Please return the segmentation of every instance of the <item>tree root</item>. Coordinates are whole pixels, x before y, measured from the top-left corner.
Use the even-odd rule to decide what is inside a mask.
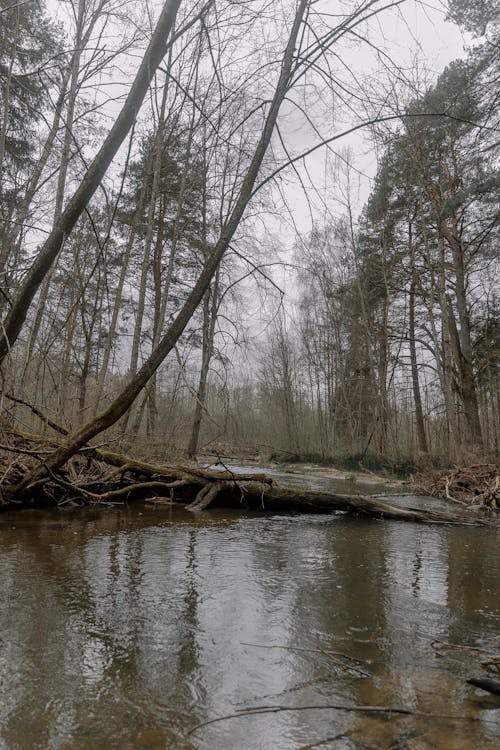
[[[201,488],[198,493],[194,502],[187,506],[187,509],[193,512],[198,512],[207,508],[216,498],[223,488],[223,482],[215,482],[212,484],[208,484]]]
[[[44,451],[52,441],[31,435],[12,433],[7,452],[3,453],[0,446],[0,478],[3,470],[4,481],[1,485],[0,508],[4,510],[11,508],[75,504],[80,505],[151,499],[158,501],[182,503],[191,511],[200,512],[213,505],[268,511],[312,513],[328,513],[341,512],[381,519],[427,523],[499,526],[498,522],[470,511],[460,515],[412,508],[404,508],[374,497],[359,495],[347,495],[281,487],[263,473],[235,474],[227,468],[223,471],[207,469],[192,465],[156,465],[99,447],[86,446],[55,473],[45,466],[45,475],[27,487],[23,478],[29,471],[29,462],[37,461],[44,468]],[[12,450],[23,448],[23,462],[13,460]]]

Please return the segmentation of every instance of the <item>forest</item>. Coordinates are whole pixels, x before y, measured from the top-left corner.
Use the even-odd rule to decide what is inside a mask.
[[[4,750],[314,750],[498,750],[500,677],[500,0],[0,0],[0,747]]]
[[[476,4],[452,0],[440,12],[463,33],[465,52],[438,72],[415,54],[411,63],[398,60],[390,29],[407,28],[411,2],[372,0],[342,2],[334,14],[328,2],[255,0],[166,0],[164,4],[89,0],[15,2],[0,0],[0,252],[2,493],[35,489],[91,444],[168,461],[206,455],[257,455],[390,468],[394,471],[498,461],[500,433],[499,153],[499,9],[496,0]]]

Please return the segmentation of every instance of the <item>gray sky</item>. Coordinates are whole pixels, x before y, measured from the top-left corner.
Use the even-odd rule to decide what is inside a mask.
[[[415,68],[419,69],[420,89],[424,83],[431,84],[451,60],[464,56],[464,46],[467,42],[461,31],[456,25],[445,20],[446,10],[439,2],[434,5],[409,1],[396,10],[384,13],[372,23],[370,42],[383,50],[386,56],[382,58],[383,65],[377,64],[377,57],[372,47],[361,43],[349,50],[343,50],[344,59],[364,86],[368,97],[380,97],[376,90],[372,77],[382,89],[386,88],[389,75],[382,67],[392,61],[401,67],[410,80],[416,79]],[[332,172],[332,156],[323,148],[310,155],[303,166],[297,165],[307,191],[307,199],[294,181],[286,191],[286,197],[293,214],[293,221],[300,230],[306,232],[311,228],[311,207],[316,219],[326,218],[330,210],[334,216],[339,212],[338,198],[342,196],[342,189],[338,194],[335,188],[336,179]],[[333,149],[342,153],[348,148],[349,154],[348,159],[362,174],[354,173],[352,177],[360,179],[358,185],[353,184],[353,198],[360,209],[368,196],[371,180],[376,171],[377,154],[367,128],[333,143]],[[295,116],[295,122],[291,123],[286,136],[295,153],[300,153],[318,141],[305,121]],[[322,132],[325,137],[349,128],[348,122],[340,115],[338,123],[325,123]],[[319,189],[321,195],[315,195],[311,182]],[[322,4],[327,7],[333,4],[328,0]]]

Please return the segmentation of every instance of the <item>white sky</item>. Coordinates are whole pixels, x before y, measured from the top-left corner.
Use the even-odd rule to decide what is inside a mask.
[[[417,60],[422,75],[430,84],[450,61],[464,55],[466,40],[457,26],[445,20],[446,6],[435,0],[431,4],[407,0],[398,9],[385,12],[371,22],[371,41],[380,48],[411,77]],[[281,245],[291,251],[296,239],[295,228],[304,236],[311,230],[311,206],[316,222],[342,214],[331,171],[327,169],[327,154],[325,149],[320,149],[307,158],[306,166],[296,165],[306,187],[312,183],[317,190],[307,189],[307,200],[296,179],[290,179],[289,186],[284,188],[288,210],[283,210],[283,223],[269,217],[267,225],[276,235]],[[360,210],[369,193],[370,181],[376,171],[377,155],[370,141],[368,130],[336,142],[333,147],[340,152],[349,147],[354,166],[369,177],[363,178],[353,196],[356,212]],[[385,76],[376,73],[376,57],[368,45],[357,45],[346,49],[342,46],[342,61],[352,69],[365,86],[369,95],[377,93],[370,88],[370,75],[382,81]],[[291,151],[296,154],[311,146],[318,139],[297,115],[288,118],[285,110],[281,125]],[[334,122],[318,119],[324,137],[348,127],[347,120]],[[143,13],[146,4],[140,0],[127,0],[122,7],[125,12],[138,17]],[[60,0],[47,0],[47,7],[61,18],[68,14],[68,4]],[[344,6],[341,0],[319,0],[316,9],[332,13]],[[293,281],[288,270],[284,268],[276,280],[293,295]],[[116,102],[110,104],[110,113],[115,114],[120,104]],[[118,166],[109,171],[117,173]],[[293,255],[289,252],[287,256],[290,261]],[[293,178],[293,172],[286,175]]]
[[[439,2],[434,5],[409,1],[403,4],[400,10],[383,13],[373,24],[373,43],[379,44],[383,42],[385,50],[392,60],[408,71],[408,77],[415,75],[409,71],[418,63],[421,79],[432,83],[450,61],[465,55],[465,46],[468,41],[456,25],[445,20],[446,10]],[[294,221],[301,231],[307,232],[311,227],[311,215],[309,201],[316,208],[318,217],[326,216],[329,209],[335,214],[339,212],[331,177],[326,174],[326,150],[322,148],[307,158],[307,170],[300,169],[305,185],[312,183],[323,188],[321,197],[315,197],[313,190],[308,191],[308,201],[300,190],[293,186],[287,192],[287,201],[292,208]],[[335,142],[332,147],[338,152],[348,148],[351,153],[349,159],[361,172],[372,178],[375,174],[377,166],[377,156],[366,129]],[[373,52],[365,45],[352,50],[348,64],[365,83],[368,94],[372,93],[369,81],[371,74],[383,81],[383,75],[375,75]],[[299,125],[287,134],[294,144],[297,153],[311,146],[316,141],[307,132],[306,128]],[[360,177],[359,191],[353,190],[353,198],[361,209],[369,194],[370,180]],[[339,122],[338,131],[344,130],[349,125]],[[331,0],[325,0],[325,5],[332,6]],[[323,134],[328,135],[328,127]]]
[[[406,0],[397,8],[382,12],[370,22],[370,41],[378,47],[382,47],[390,59],[412,76],[416,62],[428,81],[433,81],[450,61],[464,54],[465,39],[457,25],[445,21],[446,5],[439,0],[433,0],[429,3]],[[301,233],[307,233],[311,227],[311,205],[317,220],[327,216],[329,210],[338,213],[331,177],[328,173],[326,149],[321,149],[308,157],[305,167],[297,165],[306,188],[312,182],[322,195],[316,196],[313,189],[308,190],[307,200],[289,171],[286,177],[292,177],[289,188],[285,188],[286,201],[293,215],[288,222],[290,227],[280,227],[280,231],[293,237],[295,225]],[[349,49],[343,43],[340,48],[342,60],[366,86],[368,96],[376,93],[370,90],[370,75],[383,80],[384,72],[377,74],[374,52],[367,44],[359,44]],[[366,175],[373,177],[376,170],[377,156],[369,139],[369,132],[365,130],[335,142],[332,147],[339,152],[349,147],[354,165]],[[286,105],[280,126],[285,134],[291,153],[297,154],[317,142],[317,137],[295,111],[293,117],[286,117]],[[47,9],[58,19],[67,22],[71,17],[71,3],[64,0],[46,0]],[[124,0],[120,7],[122,12],[136,20],[143,15],[147,4],[141,0]],[[319,12],[334,13],[344,10],[343,0],[319,0],[314,7]],[[332,123],[318,119],[322,134],[326,137],[349,126],[347,120]],[[370,182],[362,178],[356,198],[360,208],[368,196]],[[109,124],[122,104],[116,101],[109,103]],[[113,88],[119,92],[122,81],[113,80]],[[152,0],[151,6],[160,7],[160,0]],[[129,71],[132,76],[134,64],[130,59]],[[107,85],[106,96],[114,93]]]

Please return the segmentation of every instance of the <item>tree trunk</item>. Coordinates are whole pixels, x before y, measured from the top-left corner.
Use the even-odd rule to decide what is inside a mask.
[[[442,222],[440,229],[450,246],[452,253],[453,264],[455,275],[455,283],[456,305],[460,327],[458,334],[459,349],[457,360],[457,365],[460,375],[460,394],[463,405],[465,418],[468,430],[467,442],[478,446],[482,444],[482,433],[480,421],[475,375],[474,371],[470,316],[467,303],[467,299],[464,260],[464,251],[457,224],[457,218],[453,216],[451,228],[447,226],[446,222]]]
[[[136,224],[139,218],[144,202],[145,185],[143,184],[141,189],[138,206],[133,219],[124,253],[121,262],[120,276],[116,290],[112,314],[107,333],[104,347],[101,367],[99,372],[93,416],[98,412],[103,393],[105,383],[109,368],[113,342],[116,333],[123,295],[123,291],[128,270],[133,246],[136,235]]]
[[[21,286],[11,309],[3,323],[0,341],[0,365],[16,341],[24,325],[29,307],[39,288],[57,256],[65,238],[69,235],[103,178],[110,164],[121,145],[135,118],[157,68],[165,54],[172,25],[181,0],[166,0],[153,35],[123,107],[101,148],[87,171],[85,176],[73,196],[68,202],[57,223],[42,246],[25,280]]]
[[[211,359],[213,354],[215,327],[217,315],[219,284],[219,270],[217,270],[212,288],[205,294],[203,306],[203,336],[202,359],[199,383],[196,397],[195,410],[189,444],[187,450],[187,455],[192,458],[196,456],[198,448],[199,436],[203,414],[206,409],[206,398],[207,382]]]
[[[61,466],[90,440],[117,422],[128,410],[156,370],[176,344],[205,294],[224,254],[227,249],[251,198],[255,182],[275,128],[280,107],[287,93],[295,58],[295,48],[302,22],[309,0],[300,0],[283,57],[280,74],[264,125],[263,129],[233,208],[223,227],[219,239],[207,260],[198,279],[176,317],[154,351],[124,389],[106,410],[69,437],[66,443],[47,457],[43,464],[25,477],[19,488],[20,492]],[[156,31],[153,39],[157,42]]]
[[[455,383],[452,346],[450,311],[446,291],[446,263],[444,239],[439,237],[439,275],[438,288],[441,317],[441,353],[443,380],[443,391],[449,435],[451,453],[459,451],[462,443],[458,423],[458,416],[455,401]]]
[[[410,358],[412,383],[415,412],[418,446],[420,453],[427,453],[428,451],[421,395],[419,378],[415,336],[415,280],[412,279],[409,295],[409,336]]]
[[[408,225],[409,241],[408,239],[411,263],[411,278],[409,294],[409,320],[408,324],[410,355],[410,362],[415,413],[418,448],[420,452],[426,454],[428,450],[421,396],[416,348],[415,329],[415,294],[417,283],[417,271],[415,267],[414,257],[413,234],[412,221],[409,220]]]

